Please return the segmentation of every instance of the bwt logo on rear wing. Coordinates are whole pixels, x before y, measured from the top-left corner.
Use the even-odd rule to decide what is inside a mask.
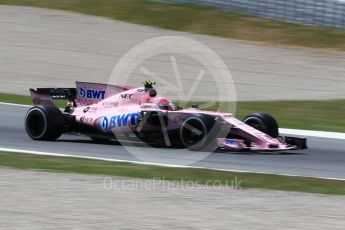
[[[106,98],[124,91],[129,89],[131,87],[120,86],[114,85],[110,85],[98,83],[76,82],[76,88],[36,88],[38,90],[30,89],[30,93],[34,104],[53,104],[53,99],[61,99],[68,100],[72,101],[81,106],[94,104]]]
[[[77,104],[82,106],[94,104],[106,98],[127,90],[128,90],[128,88],[120,86],[103,84],[98,83],[76,82],[77,90]]]
[[[79,91],[78,95],[80,98],[95,99],[104,99],[106,91],[102,90],[87,89],[87,90],[81,87],[79,87],[78,90]]]

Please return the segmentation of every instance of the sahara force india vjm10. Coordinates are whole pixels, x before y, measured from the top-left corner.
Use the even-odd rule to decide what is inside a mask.
[[[135,142],[139,141],[146,144],[156,146],[184,147],[191,150],[212,151],[218,149],[228,151],[280,151],[302,149],[307,148],[305,138],[279,136],[277,121],[271,116],[264,113],[254,113],[248,116],[242,121],[235,118],[233,114],[201,110],[197,108],[181,109],[165,97],[157,97],[157,91],[153,87],[154,82],[146,81],[143,87],[135,87],[94,83],[76,82],[76,88],[40,88],[30,91],[35,106],[28,111],[25,118],[25,128],[28,136],[35,140],[55,140],[65,133],[86,135],[96,141],[111,140]],[[53,104],[53,99],[63,99],[68,100],[68,104],[63,112]]]

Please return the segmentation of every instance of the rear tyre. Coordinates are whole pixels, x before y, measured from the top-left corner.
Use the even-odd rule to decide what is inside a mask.
[[[244,118],[243,122],[248,125],[270,136],[276,139],[279,135],[279,130],[277,121],[270,115],[265,113],[253,113]]]
[[[52,105],[38,105],[31,108],[27,113],[25,119],[25,128],[28,136],[34,140],[43,140],[50,141],[55,140],[60,137],[63,131],[64,127],[64,118],[62,113],[56,106]]]

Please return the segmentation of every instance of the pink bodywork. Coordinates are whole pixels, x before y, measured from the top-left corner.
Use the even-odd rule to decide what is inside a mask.
[[[154,97],[149,96],[149,91],[143,87],[136,88],[127,86],[109,85],[94,83],[76,82],[77,93],[76,102],[77,106],[72,108],[71,115],[75,116],[77,122],[94,127],[102,132],[111,131],[115,133],[128,134],[132,133],[139,125],[140,115],[146,112],[156,111],[164,114],[169,115],[169,119],[174,120],[174,117],[183,114],[190,115],[197,114],[206,114],[222,120],[223,125],[234,133],[250,141],[250,146],[246,145],[243,140],[237,139],[221,138],[217,138],[217,144],[219,149],[239,151],[241,150],[262,151],[279,151],[293,149],[296,147],[288,145],[277,138],[273,138],[235,118],[232,114],[228,113],[205,111],[193,108],[172,111],[159,109],[154,101]],[[38,94],[31,90],[31,95],[35,104],[48,104],[53,102],[47,96]],[[170,122],[166,128],[169,130],[176,129],[181,124],[177,122]]]

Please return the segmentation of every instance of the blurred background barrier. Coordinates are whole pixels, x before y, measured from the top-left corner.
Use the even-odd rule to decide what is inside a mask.
[[[203,4],[223,8],[263,17],[282,20],[290,22],[312,25],[325,26],[329,27],[345,29],[345,0],[170,0],[168,1]]]

